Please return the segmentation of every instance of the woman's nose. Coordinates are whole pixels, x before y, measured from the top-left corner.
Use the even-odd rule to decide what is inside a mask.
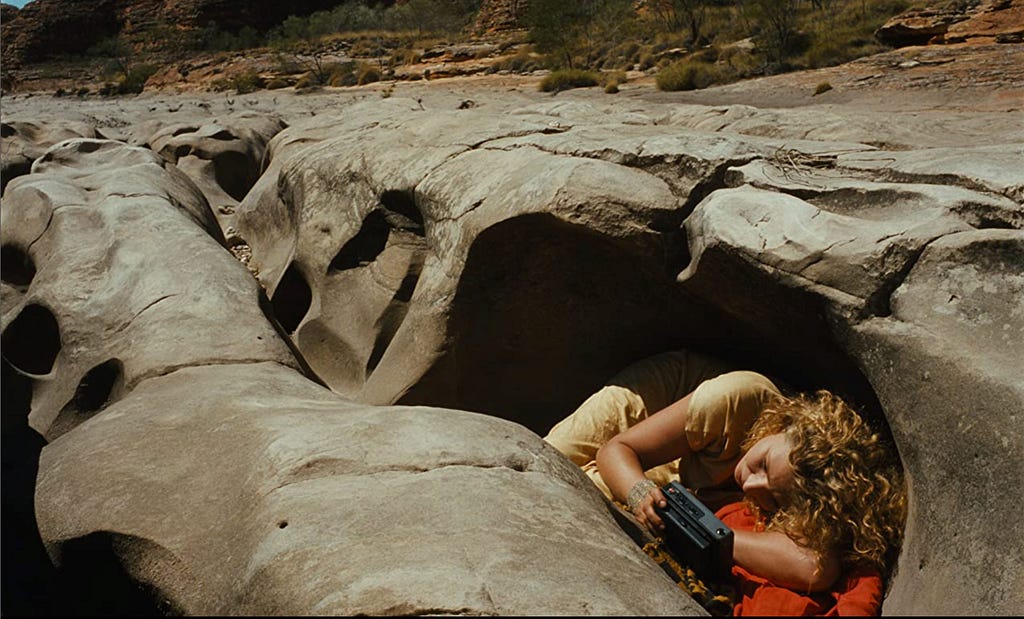
[[[756,473],[748,476],[743,485],[742,489],[745,493],[754,490],[763,489],[767,487],[767,481],[766,476],[762,473]]]

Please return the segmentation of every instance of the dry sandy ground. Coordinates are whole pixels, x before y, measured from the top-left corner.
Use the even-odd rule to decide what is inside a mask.
[[[147,92],[132,97],[58,97],[42,93],[20,93],[0,98],[0,116],[5,120],[77,120],[92,124],[109,137],[130,140],[145,132],[132,127],[190,121],[248,110],[281,115],[289,124],[311,115],[336,112],[351,103],[390,96],[412,98],[428,110],[474,106],[501,112],[542,102],[579,101],[610,112],[638,112],[654,116],[670,111],[675,106],[690,104],[713,106],[747,105],[763,109],[805,109],[840,114],[875,115],[928,136],[920,146],[967,146],[1024,141],[1024,44],[1005,44],[982,46],[935,46],[903,48],[835,67],[762,78],[690,92],[660,92],[650,76],[637,75],[616,94],[607,94],[598,88],[579,89],[553,94],[538,92],[539,76],[490,75],[379,83],[361,87],[329,88],[303,94],[285,89],[248,94]],[[833,88],[814,96],[817,86],[825,81]]]

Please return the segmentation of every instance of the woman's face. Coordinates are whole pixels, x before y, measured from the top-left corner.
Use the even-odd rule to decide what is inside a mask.
[[[782,506],[788,489],[792,487],[794,476],[794,470],[789,460],[792,447],[790,440],[782,433],[767,436],[756,442],[741,459],[735,469],[735,478],[745,495],[763,510],[773,513]]]

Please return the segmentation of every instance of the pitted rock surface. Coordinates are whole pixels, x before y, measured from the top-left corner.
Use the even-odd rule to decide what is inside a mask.
[[[237,206],[236,223],[269,298],[263,315],[258,287],[219,244],[220,228],[196,182],[151,150],[87,140],[61,144],[9,185],[3,197],[4,347],[4,379],[28,380],[33,423],[59,415],[68,401],[102,404],[68,425],[36,426],[56,438],[43,452],[37,500],[39,526],[53,555],[86,566],[85,557],[106,557],[153,590],[166,610],[208,614],[450,613],[559,614],[700,613],[606,517],[605,507],[577,471],[536,439],[620,368],[648,354],[684,346],[727,357],[803,389],[830,388],[851,399],[897,445],[911,484],[907,537],[883,614],[1009,614],[1021,607],[1023,518],[1013,491],[1024,478],[1019,412],[1022,407],[1021,229],[1024,218],[1020,110],[999,102],[971,111],[900,109],[881,114],[832,103],[788,109],[693,103],[698,96],[735,96],[736,84],[693,96],[568,91],[555,98],[512,89],[493,96],[440,83],[413,87],[384,101],[343,89],[286,100],[279,94],[253,95],[252,111],[280,114],[289,127],[267,141],[264,172]],[[85,120],[140,147],[159,129],[111,103],[85,101],[63,120]],[[230,126],[231,103],[221,98],[179,102],[140,97],[131,109],[176,109],[182,124]],[[136,377],[104,394],[87,387],[130,372]],[[977,527],[978,514],[990,515],[999,527]],[[23,119],[25,100],[4,111]],[[586,541],[573,522],[595,533]]]
[[[68,431],[145,378],[184,366],[260,360],[272,360],[293,365],[297,362],[259,309],[259,288],[217,240],[221,233],[201,193],[187,177],[152,151],[114,141],[78,139],[56,144],[33,164],[33,173],[17,178],[5,192],[3,206],[3,244],[30,261],[35,271],[16,304],[3,309],[5,359],[34,380],[30,425],[49,439]],[[106,394],[93,392],[99,383],[106,383]],[[238,339],[225,325],[247,334]]]

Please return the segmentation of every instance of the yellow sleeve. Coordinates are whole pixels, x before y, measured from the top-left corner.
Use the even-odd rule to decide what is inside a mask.
[[[693,489],[718,486],[728,482],[742,453],[741,446],[751,427],[767,403],[779,394],[779,390],[769,379],[758,373],[749,371],[733,371],[703,382],[694,392],[691,398],[685,431],[688,444],[695,456],[680,465],[680,477],[683,484]]]

